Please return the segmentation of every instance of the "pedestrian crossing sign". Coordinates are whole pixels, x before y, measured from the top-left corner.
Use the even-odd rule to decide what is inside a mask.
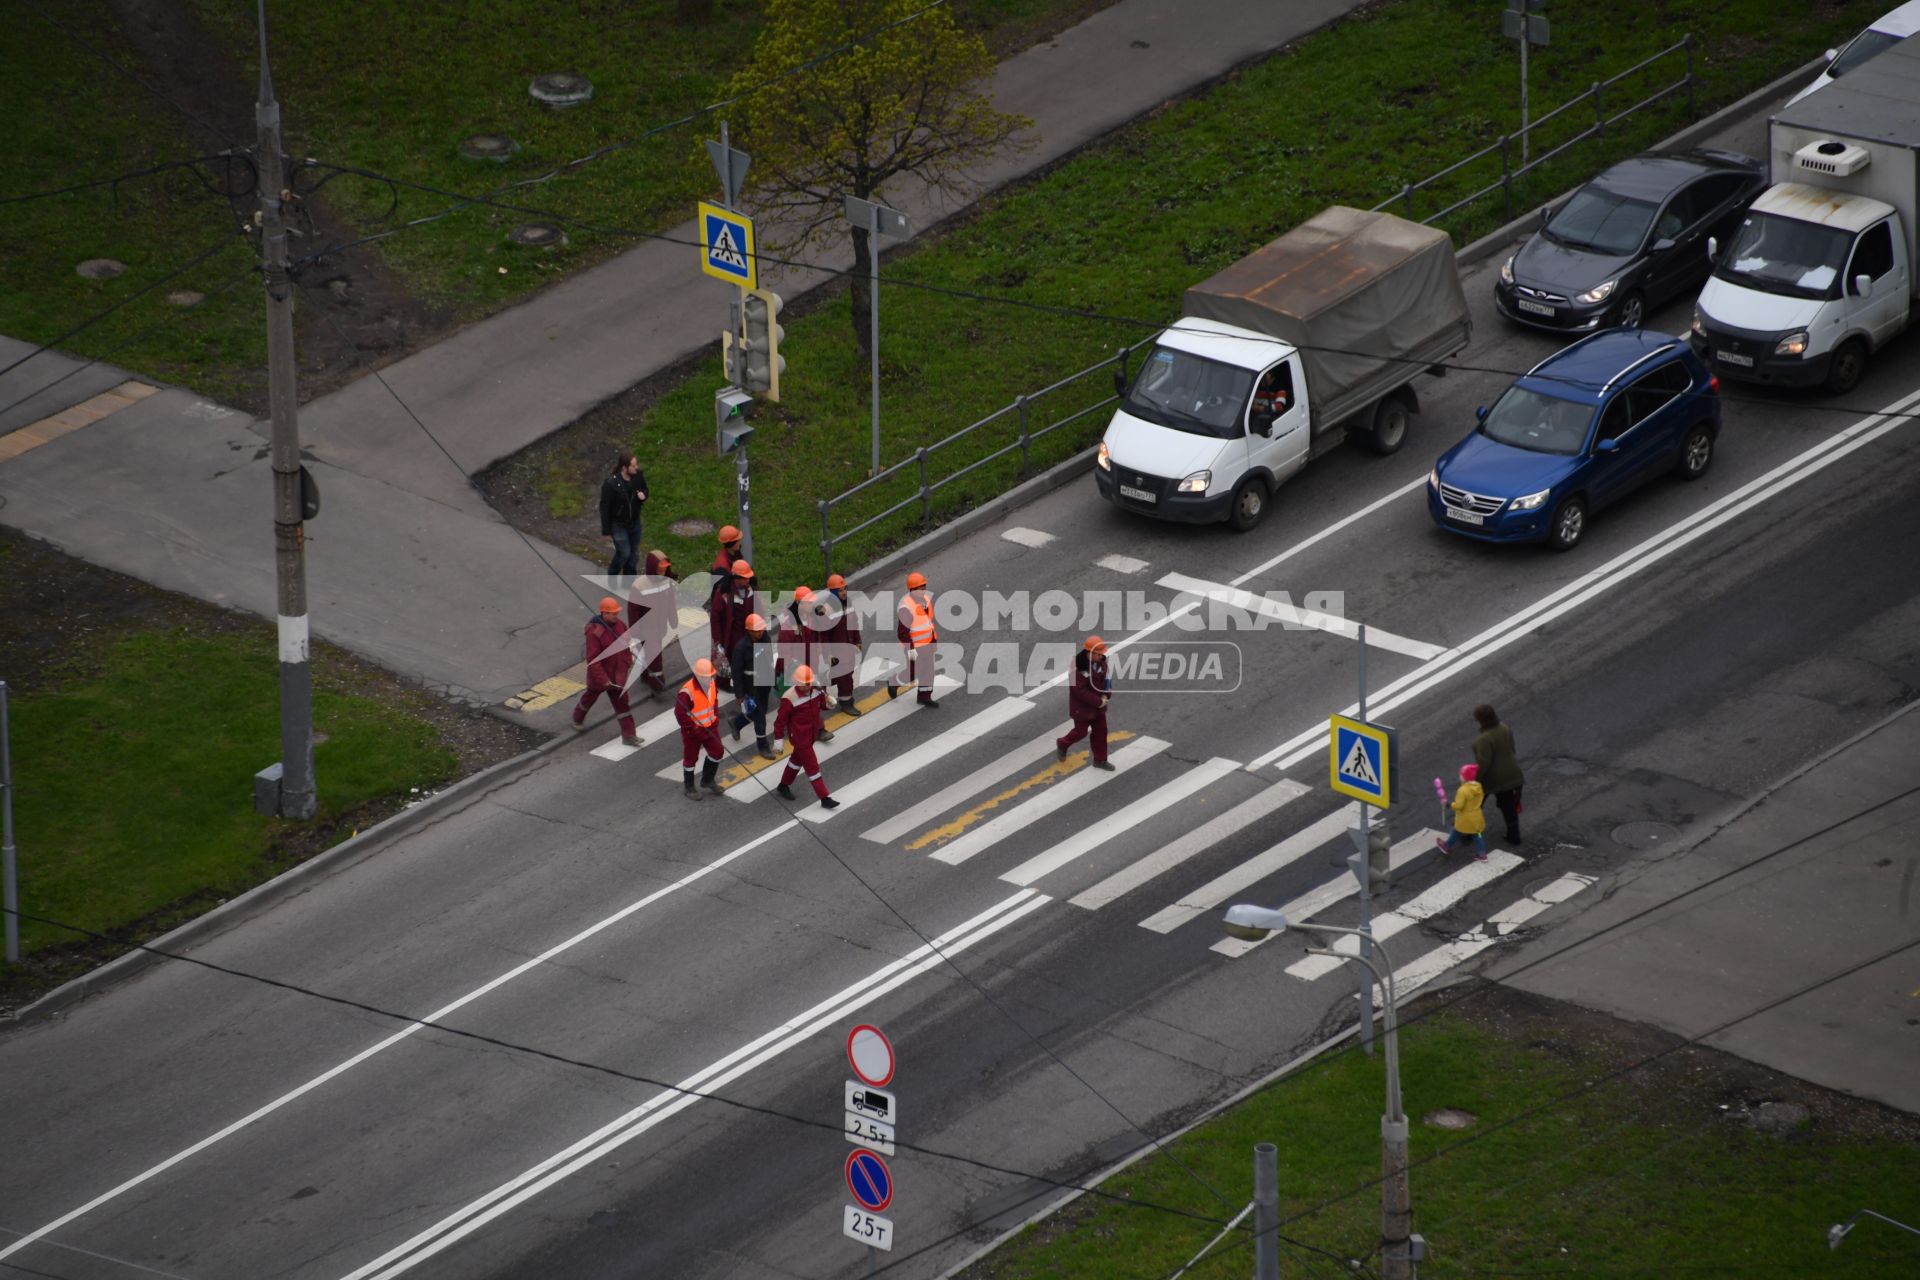
[[[1379,808],[1387,808],[1396,795],[1397,736],[1391,728],[1336,715],[1330,718],[1329,754],[1332,790]]]
[[[698,206],[698,224],[702,249],[701,263],[703,272],[750,290],[758,288],[753,221],[744,215],[703,201]]]

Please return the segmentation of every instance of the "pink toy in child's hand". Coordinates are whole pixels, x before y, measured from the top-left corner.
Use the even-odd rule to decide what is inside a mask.
[[[1443,781],[1437,777],[1433,779],[1436,794],[1443,803],[1447,800],[1446,790]]]

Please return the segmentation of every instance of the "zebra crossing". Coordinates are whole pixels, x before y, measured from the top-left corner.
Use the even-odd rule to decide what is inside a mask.
[[[1054,744],[1069,722],[1039,715],[1034,697],[1003,696],[976,706],[967,697],[948,698],[938,716],[920,714],[909,696],[890,700],[881,686],[860,697],[863,715],[829,717],[835,740],[818,748],[841,807],[834,811],[803,803],[793,816],[816,826],[854,815],[859,840],[953,870],[983,866],[1000,880],[1024,889],[1040,889],[1080,910],[1134,912],[1137,928],[1166,937],[1210,920],[1233,901],[1268,901],[1284,892],[1262,886],[1308,884],[1280,908],[1289,919],[1311,921],[1358,896],[1357,881],[1341,864],[1355,820],[1351,806],[1288,820],[1325,791],[1293,778],[1259,777],[1243,761],[1220,755],[1178,760],[1172,743],[1149,734],[1117,731],[1110,735],[1110,771],[1094,770],[1084,744],[1060,760]],[[1401,959],[1403,993],[1432,980],[1498,942],[1520,924],[1584,888],[1591,880],[1566,877],[1508,901],[1471,930]],[[1497,849],[1484,861],[1449,867],[1406,899],[1374,914],[1375,937],[1399,939],[1526,866],[1516,854]],[[781,764],[735,751],[722,777],[735,801],[753,804],[772,790],[765,772]],[[641,749],[610,742],[593,753],[614,761],[676,736],[670,710],[641,726]],[[1389,866],[1399,871],[1430,852],[1439,832],[1423,828],[1404,835],[1389,848]],[[1338,956],[1307,956],[1285,967],[1291,979],[1312,983],[1344,968]],[[1261,833],[1258,849],[1221,870],[1217,850],[1252,833]],[[1240,958],[1264,943],[1218,937],[1208,949],[1227,960]],[[677,749],[654,770],[661,779],[679,779]],[[854,752],[840,778],[829,762]],[[1353,940],[1343,939],[1334,950],[1351,953]]]

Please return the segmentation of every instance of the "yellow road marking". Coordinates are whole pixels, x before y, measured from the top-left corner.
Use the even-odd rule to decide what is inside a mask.
[[[1091,753],[1075,750],[1066,761],[1053,761],[1043,769],[947,823],[928,830],[903,847],[909,852],[949,842],[996,808],[1030,790],[1047,785],[1074,773],[1091,763]],[[1109,733],[1109,745],[1125,741],[1136,735],[1126,730]]]
[[[746,759],[745,763],[737,764],[724,771],[719,778],[720,784],[725,788],[746,780],[764,770],[784,763],[792,753],[789,746],[774,759],[769,760],[755,753]],[[882,688],[855,703],[863,714],[871,713],[887,701],[886,690]],[[855,717],[842,710],[831,715],[823,724],[832,733],[854,722]],[[772,718],[778,707],[768,709],[770,732]],[[730,726],[722,726],[723,734],[730,732]]]
[[[508,699],[508,705],[524,711],[538,711],[556,704],[582,691],[585,685],[562,676],[554,676],[542,681],[519,695],[517,699]]]
[[[116,387],[0,437],[0,461],[11,459],[73,431],[96,422],[158,392],[157,387],[129,379]]]

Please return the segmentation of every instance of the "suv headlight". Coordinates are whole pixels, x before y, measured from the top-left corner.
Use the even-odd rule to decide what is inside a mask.
[[[1523,511],[1539,509],[1551,494],[1552,489],[1546,489],[1538,492],[1513,499],[1509,504],[1510,509]]]
[[[1438,490],[1440,486],[1440,480],[1436,466],[1430,470],[1427,480],[1429,487]]]
[[[1510,255],[1502,264],[1499,270],[1501,280],[1511,286],[1514,282],[1513,264],[1517,255]]]
[[[1598,285],[1587,291],[1575,295],[1575,301],[1584,304],[1592,304],[1603,302],[1612,294],[1617,284],[1617,280],[1609,280]]]
[[[1103,439],[1099,444],[1096,457],[1097,465],[1103,470],[1111,470],[1110,449]]]
[[[1211,481],[1211,470],[1204,470],[1192,474],[1182,479],[1177,486],[1177,491],[1183,493],[1205,493]]]
[[[1697,304],[1692,308],[1691,333],[1704,338],[1704,322],[1702,314]]]
[[[1805,329],[1785,335],[1775,346],[1773,354],[1788,356],[1800,356],[1804,354],[1809,343],[1809,333]]]

